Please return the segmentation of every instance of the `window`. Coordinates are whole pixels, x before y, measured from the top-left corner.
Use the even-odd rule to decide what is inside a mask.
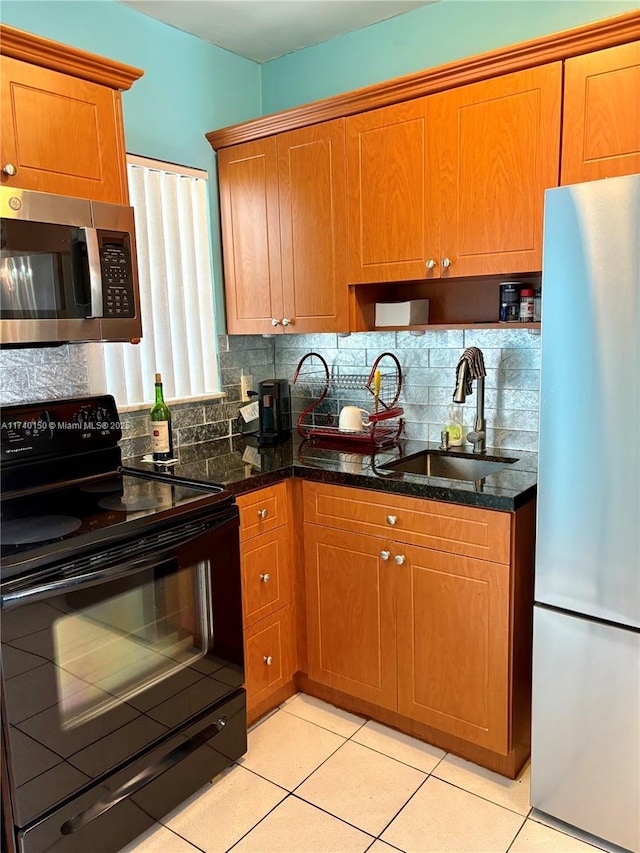
[[[119,407],[144,407],[154,400],[154,374],[161,372],[166,399],[172,400],[208,396],[220,391],[215,325],[209,225],[207,173],[128,155],[128,174],[131,203],[135,210],[136,236],[143,336],[140,345],[109,343],[88,345],[89,378],[92,392],[113,394]]]

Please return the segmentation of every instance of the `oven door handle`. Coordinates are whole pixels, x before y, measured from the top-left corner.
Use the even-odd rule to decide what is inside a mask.
[[[174,748],[154,764],[138,773],[118,787],[115,791],[63,823],[60,829],[61,835],[71,835],[108,811],[122,801],[136,793],[163,773],[183,760],[222,731],[227,724],[227,719],[223,716],[183,743]]]
[[[70,593],[102,583],[144,571],[160,564],[168,557],[176,554],[180,547],[203,534],[199,532],[192,537],[183,539],[155,552],[152,558],[144,557],[122,564],[122,563],[100,570],[89,571],[84,573],[33,586],[26,586],[4,593],[0,599],[0,606],[3,611],[25,604],[43,600],[57,594]]]

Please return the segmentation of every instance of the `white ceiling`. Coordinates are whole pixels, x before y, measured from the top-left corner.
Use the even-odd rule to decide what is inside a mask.
[[[125,5],[216,45],[260,63],[265,62],[291,52],[367,26],[429,4],[437,0],[119,0]]]

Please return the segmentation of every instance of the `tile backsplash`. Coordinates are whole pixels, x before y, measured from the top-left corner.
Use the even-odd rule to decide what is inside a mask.
[[[540,336],[523,329],[429,331],[419,337],[406,332],[371,332],[342,337],[333,334],[284,336],[275,339],[275,367],[277,377],[292,377],[299,359],[307,352],[314,351],[322,355],[330,368],[341,373],[368,374],[377,356],[384,351],[393,352],[399,359],[403,375],[400,403],[404,407],[405,437],[438,442],[443,427],[447,422],[455,384],[456,366],[464,348],[475,345],[482,350],[487,371],[485,383],[485,413],[489,446],[507,450],[536,451],[538,435]],[[328,398],[325,406],[337,414],[342,404],[371,402],[370,395],[341,391]],[[476,409],[475,382],[474,391],[462,408],[465,432],[472,428]],[[307,398],[293,386],[293,411],[300,412]]]
[[[379,353],[390,351],[398,357],[404,374],[400,401],[405,411],[405,435],[410,438],[437,441],[447,419],[455,383],[455,368],[465,347],[478,346],[483,352],[486,368],[485,409],[489,446],[506,450],[537,451],[539,395],[540,337],[525,329],[510,329],[430,331],[419,337],[406,332],[371,332],[342,337],[333,334],[285,335],[267,339],[260,336],[221,336],[219,340],[221,377],[225,398],[172,405],[174,444],[183,464],[224,452],[228,444],[218,440],[240,432],[239,408],[241,372],[253,375],[256,385],[262,379],[278,377],[291,379],[300,358],[311,350],[322,354],[331,369],[348,374],[367,374]],[[89,394],[86,344],[60,347],[0,350],[0,405]],[[124,457],[135,457],[148,452],[150,444],[146,409],[126,413],[122,448]],[[342,404],[367,402],[365,392],[340,391],[328,399],[326,406],[337,414]],[[472,428],[476,403],[475,390],[462,408],[466,430]],[[305,398],[299,386],[293,386],[294,416],[300,411]]]

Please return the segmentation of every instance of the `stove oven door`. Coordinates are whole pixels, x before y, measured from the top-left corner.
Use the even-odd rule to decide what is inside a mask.
[[[7,743],[14,821],[19,828],[18,837],[29,838],[31,828],[59,809],[66,817],[56,829],[62,845],[41,849],[72,850],[61,841],[119,802],[117,790],[134,793],[188,753],[176,748],[175,736],[192,729],[215,739],[216,708],[237,694],[243,683],[242,623],[237,510],[235,506],[207,518],[153,532],[145,531],[140,538],[38,573],[35,577],[14,579],[2,585],[2,664],[5,736]],[[229,762],[244,752],[244,718],[240,737],[235,737]],[[142,784],[127,776],[130,767]],[[155,756],[146,767],[144,755]],[[25,842],[24,850],[39,849]],[[73,798],[83,806],[75,811]]]

